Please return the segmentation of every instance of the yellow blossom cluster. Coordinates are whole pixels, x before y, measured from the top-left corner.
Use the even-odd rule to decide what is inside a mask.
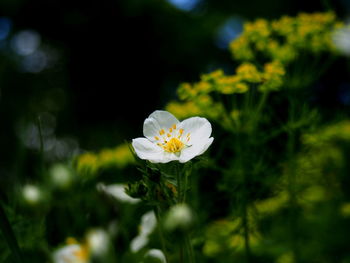
[[[279,61],[284,64],[289,63],[298,58],[302,52],[309,52],[316,54],[323,52],[334,52],[335,50],[331,35],[333,31],[343,26],[341,22],[337,21],[334,12],[328,12],[324,13],[311,13],[313,14],[302,13],[295,17],[284,16],[278,20],[269,22],[263,19],[258,19],[253,22],[249,22],[244,25],[244,30],[242,34],[230,44],[230,51],[235,59],[243,61],[251,61],[259,57],[264,56],[266,60],[275,61]]]
[[[122,144],[113,149],[102,149],[99,153],[95,154],[90,152],[84,153],[78,156],[75,161],[75,165],[76,169],[79,174],[85,174],[83,173],[93,174],[97,172],[98,170],[111,167],[115,167],[121,169],[134,161],[134,159],[128,145],[126,144]]]
[[[232,127],[232,122],[239,123],[239,118],[245,118],[237,101],[242,101],[245,96],[241,94],[249,94],[258,91],[262,93],[267,93],[279,90],[283,87],[288,88],[299,83],[297,77],[291,73],[286,76],[286,71],[290,69],[290,64],[299,58],[303,58],[305,54],[314,55],[324,52],[337,53],[332,41],[332,32],[341,27],[342,23],[338,22],[333,12],[315,13],[310,14],[302,13],[294,17],[285,16],[275,21],[269,21],[262,19],[246,23],[242,34],[230,44],[230,50],[234,58],[242,63],[237,66],[234,74],[228,76],[221,70],[217,70],[208,74],[203,74],[197,83],[182,83],[177,90],[179,101],[172,101],[165,108],[179,118],[185,118],[197,115],[201,115],[219,122],[224,127]]]
[[[263,92],[279,90],[283,83],[283,78],[285,71],[281,63],[277,61],[266,63],[260,71],[254,64],[247,62],[243,63],[237,67],[235,75],[225,75],[221,69],[201,76],[200,81],[194,84],[186,83],[181,84],[178,89],[178,95],[181,102],[172,101],[165,108],[179,118],[186,118],[191,116],[200,115],[213,119],[220,120],[224,120],[225,109],[218,97],[227,95],[242,94],[247,93],[252,85],[260,91]],[[233,112],[237,113],[236,108]]]

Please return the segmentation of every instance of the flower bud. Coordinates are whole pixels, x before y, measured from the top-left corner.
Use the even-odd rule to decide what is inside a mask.
[[[22,196],[25,202],[30,205],[37,205],[42,199],[42,193],[40,189],[37,186],[28,184],[29,185],[25,185],[22,189]]]
[[[165,229],[171,232],[176,230],[180,230],[184,231],[189,229],[193,224],[194,220],[194,216],[192,211],[188,205],[183,203],[182,204],[178,204],[170,208],[165,218],[164,225]]]
[[[68,188],[71,184],[73,179],[72,175],[72,171],[66,166],[62,164],[56,164],[50,168],[50,175],[52,183],[56,186],[60,188]]]
[[[110,238],[107,232],[102,229],[93,229],[88,232],[88,233],[86,238],[88,247],[93,256],[100,257],[101,257],[105,256],[108,252],[111,244],[110,243]]]
[[[161,250],[157,249],[151,249],[145,254],[144,259],[145,257],[145,263],[166,263],[166,259],[164,254]]]

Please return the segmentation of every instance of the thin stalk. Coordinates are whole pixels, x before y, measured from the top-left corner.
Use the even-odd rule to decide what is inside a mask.
[[[243,221],[244,241],[245,246],[246,262],[250,262],[251,254],[250,244],[249,237],[249,228],[247,202],[248,197],[247,196],[247,186],[248,188],[247,179],[247,175],[244,171],[243,178],[244,176],[244,186],[243,193],[244,197],[243,206],[243,218],[242,216]]]
[[[186,232],[185,237],[185,245],[188,255],[189,263],[195,263],[195,260],[194,253],[192,245],[190,241],[189,235]]]
[[[297,243],[298,236],[297,225],[297,218],[296,211],[297,207],[296,192],[296,172],[295,168],[296,166],[294,157],[295,149],[296,138],[295,131],[294,127],[289,127],[288,132],[288,141],[287,145],[288,149],[287,148],[288,154],[288,188],[290,208],[290,219],[289,217],[290,225],[290,234],[292,250],[293,252],[295,261],[299,263],[299,251]],[[295,120],[295,107],[294,103],[290,100],[289,123],[293,124]]]
[[[162,249],[165,256],[166,260],[167,263],[171,263],[169,261],[169,257],[168,257],[166,248],[164,235],[163,232],[164,232],[162,226],[161,217],[160,215],[161,213],[159,205],[154,209],[155,211],[155,212],[158,224],[158,232],[161,243]]]
[[[188,176],[187,172],[181,173],[182,171],[178,165],[177,164],[176,171],[177,175],[178,193],[178,203],[185,203],[186,197],[186,193],[188,186]],[[183,262],[184,257],[184,253],[186,253],[188,260],[189,263],[194,263],[195,261],[194,254],[192,246],[190,242],[190,238],[188,232],[184,232],[183,235],[183,242],[180,243],[180,262]]]
[[[0,228],[7,243],[11,251],[16,263],[21,263],[24,261],[23,260],[19,246],[11,226],[9,222],[5,213],[0,203]]]
[[[44,142],[42,130],[42,125],[40,116],[38,116],[37,121],[38,129],[39,133],[40,147],[39,149],[40,153],[40,174],[42,177],[45,173],[44,155]]]
[[[260,99],[258,103],[256,111],[255,111],[251,120],[252,120],[252,124],[251,133],[253,134],[257,126],[258,126],[259,118],[264,107],[266,103],[269,93],[270,92],[263,92],[262,96],[260,96]],[[250,107],[252,107],[251,105]]]
[[[180,242],[180,255],[179,262],[182,263],[184,262],[184,249],[183,242]]]
[[[41,119],[39,115],[37,120],[38,126],[39,135],[40,145],[40,151],[41,157],[43,157],[42,154],[43,156],[44,148],[43,137],[42,130]]]
[[[183,201],[183,197],[182,180],[182,175],[180,174],[180,170],[178,165],[176,165],[176,172],[177,182],[178,198],[177,203],[182,203]]]

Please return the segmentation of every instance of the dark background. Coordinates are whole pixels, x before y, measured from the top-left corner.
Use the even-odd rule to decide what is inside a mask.
[[[0,171],[4,182],[12,175],[17,167],[28,167],[39,146],[33,139],[37,133],[38,117],[47,135],[44,144],[52,137],[58,142],[64,140],[66,147],[62,154],[52,154],[51,161],[63,160],[82,150],[95,150],[105,147],[112,147],[122,142],[142,135],[142,122],[153,110],[162,108],[170,100],[175,98],[178,84],[185,81],[196,81],[200,74],[222,67],[229,73],[234,71],[235,63],[226,49],[227,41],[239,33],[242,22],[260,17],[271,19],[286,15],[295,15],[301,12],[326,11],[333,8],[341,19],[345,19],[349,10],[350,2],[346,0],[328,1],[317,1],[271,0],[257,1],[201,0],[190,10],[183,10],[164,0],[65,1],[59,0],[0,0],[0,17],[5,18],[10,28],[5,38],[0,41]],[[30,30],[40,36],[40,46],[51,55],[52,63],[36,72],[22,68],[26,57],[15,53],[12,47],[13,40],[22,30]],[[231,18],[232,22],[226,31],[221,28]],[[321,96],[328,98],[327,92],[321,91]],[[338,103],[336,97],[330,103]],[[26,162],[25,166],[20,166],[19,162]],[[188,4],[192,1],[182,1]]]

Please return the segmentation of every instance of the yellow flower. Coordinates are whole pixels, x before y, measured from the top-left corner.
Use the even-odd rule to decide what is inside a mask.
[[[236,70],[237,75],[242,79],[240,80],[244,80],[248,82],[256,83],[261,81],[261,75],[257,69],[253,64],[247,62],[240,65]]]
[[[178,95],[181,100],[185,100],[186,99],[195,97],[197,95],[197,91],[188,83],[185,83],[181,84],[177,91],[178,93]]]
[[[176,116],[177,118],[182,119],[198,115],[202,115],[202,110],[192,101],[183,102],[183,103],[171,101],[166,107],[166,110],[170,112]]]
[[[91,153],[85,153],[77,157],[76,168],[78,173],[94,173],[97,171],[98,167],[98,160],[97,156]]]

